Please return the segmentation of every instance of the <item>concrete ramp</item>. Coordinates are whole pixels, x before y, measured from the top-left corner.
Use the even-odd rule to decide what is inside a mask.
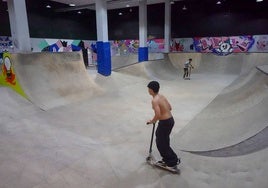
[[[204,156],[178,150],[182,148],[204,150],[222,147],[242,141],[258,132],[266,124],[267,116],[267,76],[263,71],[268,70],[263,66],[258,66],[261,72],[254,67],[248,74],[235,75],[231,74],[225,75],[226,71],[220,71],[224,66],[214,66],[218,69],[210,72],[198,73],[202,68],[196,68],[191,80],[183,80],[181,76],[172,81],[160,80],[161,90],[171,103],[176,124],[172,132],[171,145],[182,161],[179,167],[182,173],[178,176],[147,165],[145,160],[148,155],[152,126],[146,125],[146,121],[154,115],[151,106],[151,97],[147,91],[148,79],[114,71],[110,77],[105,77],[94,72],[94,83],[84,75],[84,67],[80,53],[62,54],[41,54],[27,55],[14,55],[13,59],[15,63],[14,70],[19,74],[14,74],[19,80],[30,100],[46,109],[53,108],[43,112],[25,98],[21,97],[8,88],[0,87],[0,187],[25,188],[55,188],[59,187],[84,188],[179,188],[267,188],[268,182],[268,144],[263,147],[258,147],[241,155],[241,148],[249,145],[240,146],[234,156],[226,155],[212,155]],[[2,81],[8,80],[11,84],[15,84],[13,74],[7,80],[4,73]],[[161,159],[154,142],[153,154],[157,159]],[[100,86],[105,92],[100,96],[95,95]],[[254,63],[235,71],[246,70],[253,66]],[[267,137],[268,131],[262,131],[262,137]],[[80,100],[90,96],[95,97],[84,100]],[[63,96],[58,90],[65,91]],[[129,161],[123,165],[121,161]],[[80,102],[75,102],[79,98]]]
[[[192,58],[192,64],[195,68],[191,71],[194,72],[196,72],[197,71],[199,66],[201,62],[201,58],[203,54],[199,53],[169,53],[168,56],[170,60],[171,63],[182,73],[183,73],[184,63],[190,58]]]
[[[15,118],[22,118],[28,115],[33,113],[37,110],[38,110],[32,103],[17,93],[12,90],[11,88],[5,87],[0,87],[0,106],[1,104],[0,111],[0,116],[1,122],[7,122]]]
[[[212,53],[170,53],[169,58],[172,64],[182,73],[183,71],[184,62],[191,58],[193,59],[192,63],[194,67],[191,74],[222,74],[226,75],[231,74],[236,75],[243,74],[247,73],[254,68],[259,65],[263,65],[267,63],[268,55],[267,53],[234,53],[227,56],[218,56]]]
[[[115,70],[114,71],[131,75],[148,79],[161,80],[173,80],[178,79],[179,75],[179,72],[173,65],[170,61],[167,55],[166,56],[165,54],[164,59],[160,60],[149,61],[137,63],[132,65]]]
[[[111,57],[112,65],[112,70],[115,70],[124,67],[132,65],[138,63],[138,54],[125,54],[127,55],[113,56]],[[149,53],[148,56],[148,60],[150,61],[164,59],[165,54],[161,53]]]
[[[267,74],[268,76],[268,65],[263,65],[261,66],[257,66],[256,68],[265,74]]]
[[[218,56],[214,54],[210,53],[203,54],[201,53],[170,53],[169,56],[170,60],[174,65],[176,67],[180,70],[181,73],[183,73],[184,63],[185,62],[190,58],[192,58],[192,64],[195,68],[191,70],[192,74],[226,74],[224,75],[233,74],[237,75],[241,72],[241,68],[243,63],[243,57],[240,55],[233,55],[233,54],[226,56]]]
[[[45,110],[59,106],[68,104],[88,98],[93,96],[100,92],[100,89],[89,76],[84,66],[82,54],[78,52],[68,53],[46,53],[42,52],[40,53],[18,54],[11,54],[11,60],[13,64],[16,76],[20,83],[29,100],[42,109]]]
[[[113,70],[123,67],[128,66],[132,64],[134,64],[138,62],[138,55],[134,54],[133,55],[119,56],[112,56],[112,60],[111,58],[112,64],[112,70]]]
[[[235,80],[231,85],[226,88],[200,113],[183,129],[176,135],[178,147],[183,150],[190,151],[207,151],[220,149],[240,143],[258,133],[268,126],[268,120],[267,116],[268,112],[268,75],[255,68],[247,74],[242,75]]]

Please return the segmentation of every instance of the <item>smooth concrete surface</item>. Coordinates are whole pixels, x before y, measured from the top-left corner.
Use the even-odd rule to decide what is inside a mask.
[[[268,74],[268,65],[260,65],[262,66],[257,66],[256,68],[263,72],[263,73]]]
[[[215,150],[237,144],[251,137],[259,132],[268,125],[268,120],[267,116],[268,112],[268,76],[265,74],[255,69],[241,79],[242,76],[239,77],[239,83],[244,83],[237,88],[232,86],[238,85],[236,81],[224,90],[200,113],[190,122],[184,130],[182,130],[178,136],[179,138],[176,143],[178,144],[180,149],[190,151],[204,151]],[[200,133],[202,135],[207,135],[204,137],[199,137]]]
[[[125,73],[129,75],[133,75],[138,77],[142,77],[147,79],[156,80],[173,80],[178,79],[179,75],[179,70],[175,68],[176,67],[172,64],[167,55],[165,55],[163,60],[155,60],[132,64],[131,66],[123,67],[119,69],[115,70],[116,72]]]
[[[232,113],[223,111],[216,105],[222,105],[226,108],[235,109],[238,114],[246,110],[252,109],[250,117],[254,118],[254,123],[258,124],[258,118],[265,118],[266,102],[262,109],[256,108],[267,96],[267,78],[253,66],[247,64],[247,68],[239,61],[240,67],[231,73],[222,72],[219,67],[228,67],[228,57],[223,65],[216,66],[214,71],[203,72],[201,66],[211,62],[194,61],[197,65],[191,76],[191,80],[182,80],[182,74],[173,73],[163,66],[161,70],[150,69],[151,73],[146,77],[127,74],[125,70],[114,72],[108,77],[104,77],[98,74],[93,70],[88,70],[89,79],[101,92],[90,93],[88,98],[72,101],[41,110],[38,103],[31,103],[7,88],[0,87],[1,106],[0,115],[0,188],[72,188],[76,187],[83,188],[182,188],[267,188],[268,184],[267,174],[268,170],[268,151],[267,147],[244,154],[234,156],[216,157],[201,155],[181,150],[181,145],[188,145],[181,142],[185,130],[192,129],[195,140],[211,136],[205,132],[196,132],[191,123],[199,116],[208,120],[202,122],[202,126],[212,118],[219,117],[231,117]],[[150,166],[145,161],[148,154],[152,127],[144,124],[154,115],[151,106],[151,97],[148,93],[146,85],[150,80],[155,79],[155,75],[162,76],[168,73],[175,79],[158,79],[161,85],[160,92],[168,98],[173,108],[173,114],[176,123],[171,136],[171,144],[182,161],[179,167],[181,171],[180,175],[175,175]],[[217,133],[220,138],[222,133],[233,133],[229,126],[223,126]],[[170,60],[180,73],[179,63],[183,58],[179,56]],[[237,91],[250,93],[246,98],[242,97],[229,106],[232,101],[238,97]],[[246,132],[248,126],[242,127],[239,121],[234,121],[238,131]],[[159,158],[155,145],[152,153]],[[243,136],[236,134],[237,140],[244,140]],[[248,70],[248,75],[242,74],[244,70]],[[213,115],[206,112],[213,109]],[[254,99],[252,104],[246,99]],[[239,103],[243,108],[236,109]],[[79,78],[74,73],[73,78]],[[211,142],[218,142],[217,138]],[[48,90],[53,94],[54,90]],[[230,136],[225,139],[234,138]],[[140,66],[145,67],[141,62]],[[65,83],[62,78],[61,82]]]
[[[84,65],[82,61],[82,53],[76,52],[71,54],[64,52],[51,54],[50,52],[44,53],[15,54],[11,54],[11,61],[15,69],[16,75],[24,91],[31,101],[42,109],[46,110],[52,108],[88,98],[97,94],[95,93],[101,92],[97,85],[92,81],[84,68]]]

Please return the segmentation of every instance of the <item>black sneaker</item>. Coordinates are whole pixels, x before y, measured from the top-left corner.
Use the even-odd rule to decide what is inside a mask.
[[[178,165],[182,162],[181,161],[180,158],[178,158],[177,166]]]
[[[174,172],[176,172],[178,171],[177,165],[173,166],[167,166],[165,167]]]
[[[167,166],[165,162],[161,160],[159,161],[156,162],[156,163],[163,166]]]

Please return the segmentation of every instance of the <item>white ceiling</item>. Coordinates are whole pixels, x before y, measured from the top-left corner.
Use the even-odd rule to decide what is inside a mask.
[[[107,2],[107,9],[111,9],[126,8],[127,6],[131,7],[138,6],[140,0],[106,0]],[[70,4],[72,3],[76,5],[77,6],[71,8],[74,10],[75,9],[78,9],[82,7],[85,8],[93,9],[95,8],[94,4],[95,5],[96,0],[51,0],[53,1],[62,3],[66,4]],[[162,3],[166,1],[164,0],[147,0],[147,4],[151,4]]]

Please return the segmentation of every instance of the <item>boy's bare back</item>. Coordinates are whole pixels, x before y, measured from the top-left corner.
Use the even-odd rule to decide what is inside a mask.
[[[166,98],[166,97],[160,94],[157,94],[157,95],[153,97],[152,102],[152,108],[154,109],[156,116],[157,114],[158,120],[162,120],[169,119],[171,117],[172,117],[171,111],[172,109],[170,104]]]

